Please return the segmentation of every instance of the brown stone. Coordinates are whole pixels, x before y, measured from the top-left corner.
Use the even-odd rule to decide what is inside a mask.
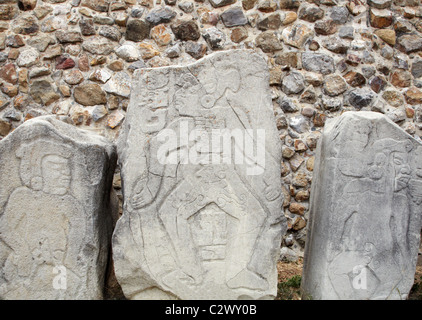
[[[75,66],[75,62],[73,59],[62,56],[61,56],[56,59],[56,69],[67,69],[72,68]]]
[[[298,217],[297,216],[293,222],[292,227],[293,230],[298,231],[306,227],[306,221],[303,217],[299,216]]]
[[[393,107],[399,107],[404,104],[404,99],[401,93],[397,91],[391,90],[387,90],[382,93],[382,98]]]
[[[330,96],[337,96],[341,94],[346,91],[347,87],[347,85],[343,78],[339,75],[328,75],[325,79],[323,87],[325,93]]]
[[[289,12],[285,12],[285,17],[282,23],[283,25],[287,25],[291,23],[292,23],[297,20],[297,16],[298,17],[296,13],[292,11],[287,11]]]
[[[351,71],[350,71],[343,76],[347,83],[353,87],[359,87],[365,84],[366,82],[366,81],[365,77],[361,74],[357,72]]]
[[[276,54],[275,59],[275,63],[280,65],[295,68],[297,68],[298,59],[297,54],[296,52],[284,52]]]
[[[314,117],[313,122],[315,127],[323,127],[325,123],[326,119],[326,115],[325,114],[320,112],[316,112],[316,113]]]
[[[246,39],[248,36],[248,32],[246,28],[244,27],[236,27],[232,29],[231,34],[231,40],[236,43],[239,43]]]
[[[3,83],[2,88],[1,86],[1,91],[5,94],[10,97],[15,97],[18,93],[18,87],[9,83]]]
[[[13,4],[0,4],[0,20],[11,20],[14,18],[15,18],[19,11],[17,5],[12,3]]]
[[[259,11],[268,13],[269,12],[274,12],[277,8],[277,2],[274,0],[260,0],[258,4],[257,8]]]
[[[377,77],[372,78],[369,83],[371,88],[374,92],[379,93],[385,87],[386,83],[386,81],[380,77],[379,76],[375,76]]]
[[[161,24],[152,28],[150,34],[151,38],[160,46],[165,46],[169,44],[172,40],[172,37],[170,29],[168,29],[165,25]]]
[[[110,70],[115,71],[122,71],[124,67],[124,66],[123,62],[119,60],[116,60],[112,62],[107,66]]]
[[[403,87],[408,87],[411,85],[411,81],[412,77],[411,78],[411,73],[407,71],[399,69],[398,69],[392,73],[391,78],[391,83],[395,86],[405,88]]]
[[[309,158],[306,163],[306,167],[308,171],[313,171],[314,167],[314,163],[315,157],[313,156]]]
[[[404,94],[405,98],[407,103],[412,105],[421,104],[422,104],[422,91],[415,87],[410,87]]]
[[[307,190],[299,190],[296,194],[295,196],[295,200],[299,202],[307,201],[309,198],[309,191]]]
[[[242,0],[242,6],[244,10],[249,10],[253,8],[258,1],[259,0]]]
[[[18,80],[17,75],[16,68],[14,64],[10,63],[8,64],[7,64],[0,69],[0,78],[1,78],[11,84],[16,84]]]
[[[0,120],[0,134],[1,136],[5,136],[11,131],[12,127],[11,123],[5,120],[1,119]]]
[[[393,21],[393,19],[392,12],[386,9],[381,9],[371,8],[370,11],[370,23],[372,27],[379,28],[385,28],[391,25]]]
[[[85,106],[91,106],[101,104],[107,104],[106,94],[105,93],[98,84],[88,83],[89,84],[84,84],[77,86],[74,90],[74,97],[76,102]]]
[[[306,208],[305,206],[299,203],[291,203],[289,206],[289,210],[291,213],[300,215],[304,215]]]
[[[195,41],[199,39],[200,37],[200,33],[199,28],[196,22],[192,20],[188,21],[186,21],[175,24],[171,26],[172,30],[175,35],[177,39],[179,39],[183,41],[188,41],[190,40]]]
[[[89,60],[87,55],[82,55],[78,60],[78,67],[80,71],[85,72],[89,71],[90,67],[89,64]]]
[[[337,32],[337,25],[333,20],[329,19],[330,20],[324,20],[318,21],[314,24],[314,28],[315,32],[319,35],[329,35],[333,34]]]
[[[388,29],[380,29],[375,31],[375,34],[384,41],[388,44],[394,46],[396,42],[396,34],[394,30]]]

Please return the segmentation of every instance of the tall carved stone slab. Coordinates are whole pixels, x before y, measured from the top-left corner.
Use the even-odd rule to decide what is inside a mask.
[[[119,138],[118,149],[123,184],[124,212],[116,227],[113,237],[113,255],[117,278],[127,298],[134,299],[218,299],[271,298],[276,295],[276,263],[282,235],[286,229],[282,206],[282,199],[280,174],[281,148],[273,114],[266,62],[260,55],[247,50],[234,50],[213,54],[188,66],[137,70],[135,74],[130,101],[122,134]],[[216,142],[219,133],[229,134],[220,143]],[[255,147],[248,151],[245,145]]]
[[[366,112],[347,112],[338,118],[328,121],[318,145],[312,188],[311,203],[302,282],[302,288],[305,298],[318,299],[405,299],[413,284],[420,237],[420,221],[422,197],[422,144],[414,139],[386,117],[378,113]]]
[[[41,117],[27,121],[0,142],[0,299],[102,299],[104,278],[111,241],[113,219],[110,199],[113,173],[117,159],[115,147],[103,138],[76,128],[53,117]]]

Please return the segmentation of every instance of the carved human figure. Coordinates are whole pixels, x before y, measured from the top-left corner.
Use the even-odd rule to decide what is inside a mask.
[[[329,122],[324,133],[318,149],[318,160],[316,164],[315,182],[322,191],[328,186],[325,197],[314,186],[312,192],[310,223],[312,227],[308,236],[304,269],[302,290],[317,299],[405,299],[413,282],[420,231],[420,192],[418,186],[422,185],[418,173],[421,153],[417,142],[384,116],[369,112],[347,112],[339,118]],[[331,231],[328,236],[323,235],[323,226],[329,226]]]
[[[21,146],[16,155],[20,160],[20,174],[23,186],[15,189],[9,197],[4,213],[0,219],[0,230],[3,244],[11,251],[4,265],[3,274],[6,281],[0,287],[0,295],[5,295],[9,299],[19,299],[23,297],[41,297],[45,299],[58,299],[75,294],[79,288],[75,285],[79,276],[75,271],[67,267],[66,272],[68,287],[64,290],[55,290],[53,281],[55,276],[53,271],[59,267],[74,265],[79,248],[75,243],[69,246],[68,241],[75,241],[75,232],[85,228],[85,221],[81,219],[72,219],[79,216],[83,209],[76,199],[69,193],[71,182],[71,161],[72,151],[47,140],[35,140],[37,141]],[[28,283],[27,287],[22,285],[22,281]],[[50,223],[45,225],[46,216]]]
[[[273,149],[258,149],[265,161],[260,163],[255,154],[248,154],[245,150],[245,144],[256,145],[258,137],[252,134],[254,130],[268,124],[268,116],[263,120],[263,115],[271,112],[271,102],[261,79],[266,75],[256,71],[261,58],[248,56],[246,52],[239,51],[245,58],[253,60],[246,66],[238,67],[229,53],[218,54],[213,58],[185,67],[138,71],[139,83],[133,92],[134,98],[138,87],[140,97],[137,104],[132,97],[124,132],[119,142],[123,170],[122,175],[126,181],[124,215],[118,224],[114,241],[120,249],[128,239],[122,235],[129,228],[134,246],[144,246],[141,264],[155,265],[147,270],[157,287],[151,288],[149,283],[143,280],[137,285],[125,286],[130,297],[143,298],[155,294],[174,294],[178,297],[202,298],[219,297],[236,298],[240,296],[251,297],[266,297],[273,288],[273,268],[269,277],[268,265],[272,268],[275,255],[276,242],[284,227],[281,212],[280,180],[273,178],[279,175],[279,147],[275,142],[275,128],[268,127],[268,135],[262,145],[274,145]],[[163,111],[155,114],[163,126],[137,120],[145,109]],[[158,90],[166,92],[166,97],[160,100],[144,98]],[[117,273],[123,279],[127,279],[122,258],[121,267],[117,261]],[[228,140],[223,139],[214,145],[214,135],[216,131],[228,136]],[[241,133],[241,140],[230,134],[236,130]],[[248,175],[249,170],[259,170],[262,174]],[[256,106],[262,106],[261,114],[257,115]],[[228,153],[226,149],[227,140],[230,145]],[[125,250],[117,249],[118,253]]]

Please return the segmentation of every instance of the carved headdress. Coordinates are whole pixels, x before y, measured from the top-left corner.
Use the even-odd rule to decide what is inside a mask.
[[[34,190],[41,190],[43,186],[42,171],[41,167],[43,158],[49,155],[57,155],[67,159],[71,157],[72,153],[70,148],[49,140],[39,139],[26,144],[19,147],[16,152],[16,156],[21,159],[20,166],[20,176],[23,184],[28,187]]]

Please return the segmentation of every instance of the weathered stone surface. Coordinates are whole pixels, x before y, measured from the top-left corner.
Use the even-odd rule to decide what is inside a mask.
[[[314,22],[323,18],[324,16],[324,10],[313,4],[307,5],[305,3],[305,5],[301,7],[298,13],[298,18],[309,22]]]
[[[215,27],[211,27],[204,30],[204,32],[202,35],[212,49],[216,50],[221,49],[224,47],[225,39],[225,34],[220,30]]]
[[[283,78],[282,83],[282,88],[283,92],[289,95],[290,94],[297,94],[303,91],[305,87],[304,78],[302,74],[298,72],[292,72]]]
[[[318,145],[312,184],[310,209],[302,284],[303,296],[315,299],[406,299],[413,284],[420,238],[420,217],[422,174],[421,165],[422,145],[386,117],[379,113],[362,112],[347,112],[340,117],[327,122]]]
[[[272,52],[277,51],[283,49],[282,43],[281,42],[278,38],[274,31],[265,31],[258,35],[255,40],[256,46],[260,48],[264,52]]]
[[[188,40],[194,41],[198,40],[200,37],[200,33],[199,28],[196,22],[192,20],[188,21],[185,21],[174,24],[171,28],[177,39],[179,39],[183,41],[190,41]]]
[[[297,23],[290,27],[285,28],[282,32],[282,37],[284,42],[287,44],[297,48],[302,48],[307,41],[314,35],[314,32],[304,24]]]
[[[372,8],[371,10],[370,8],[370,22],[373,27],[378,28],[385,28],[391,25],[393,21],[393,16],[391,11],[384,9],[376,9]]]
[[[337,75],[330,75],[325,78],[324,83],[324,87],[323,85],[324,92],[330,96],[337,96],[341,94],[347,90],[347,85],[343,78],[341,76]]]
[[[124,44],[121,46],[115,49],[115,52],[117,56],[129,62],[131,62],[136,61],[140,59],[140,52],[138,48],[137,48],[133,45],[129,43],[130,44]]]
[[[327,55],[323,54],[319,54],[307,52],[302,53],[302,64],[305,70],[320,73],[324,75],[326,75],[334,72],[335,68],[334,67],[334,62],[333,58]]]
[[[0,285],[0,298],[5,299],[101,299],[103,294],[103,286],[109,251],[113,220],[110,199],[113,173],[116,160],[116,152],[112,144],[103,138],[81,130],[52,117],[40,117],[26,122],[0,142],[1,160],[0,176],[3,181],[0,193],[0,264],[1,268]]]
[[[280,179],[281,147],[275,123],[268,81],[269,77],[265,60],[252,50],[220,51],[186,67],[168,67],[135,71],[132,94],[118,144],[124,197],[124,212],[117,224],[113,237],[113,253],[116,275],[126,297],[132,299],[170,298],[193,299],[205,299],[270,298],[275,296],[277,280],[276,263],[281,237],[286,229],[284,217],[280,209],[283,201]],[[244,130],[246,126],[252,129],[265,128],[262,154],[266,154],[262,171],[252,163],[235,164],[224,155],[221,147],[206,151],[202,142],[213,129]],[[194,133],[194,128],[203,136],[191,146],[186,135]],[[186,156],[200,150],[202,162],[191,162]],[[174,133],[176,141],[164,146],[162,136]],[[226,159],[225,164],[214,163],[222,157]],[[164,154],[170,155],[175,161],[163,159]],[[214,162],[208,161],[213,154]]]
[[[241,26],[247,24],[248,20],[245,16],[241,7],[234,7],[236,8],[231,8],[225,11],[220,15],[221,19],[226,27],[230,27]]]
[[[125,97],[129,97],[130,93],[131,84],[131,80],[128,74],[127,73],[122,71],[115,74],[110,79],[103,88],[106,92],[114,94],[120,96]]]
[[[105,92],[101,88],[98,84],[88,83],[89,84],[84,84],[77,86],[74,90],[74,95],[75,101],[85,106],[92,106],[101,104],[105,104],[107,101]]]
[[[84,41],[82,45],[82,48],[88,52],[99,55],[107,55],[114,51],[115,45],[114,43],[103,37],[99,36],[92,36]]]
[[[36,102],[43,105],[48,105],[55,101],[57,101],[60,97],[60,96],[56,91],[56,90],[50,81],[44,80],[37,80],[32,83],[30,93],[31,96],[34,100]]]
[[[219,7],[226,6],[232,4],[236,2],[236,0],[210,0],[211,5],[214,7]]]
[[[153,25],[157,25],[163,23],[167,23],[171,21],[176,15],[176,12],[167,7],[163,7],[165,8],[161,8],[150,11],[146,17],[146,21]]]
[[[416,34],[407,34],[401,36],[397,38],[397,45],[398,49],[408,54],[413,52],[422,51],[422,37]]]

